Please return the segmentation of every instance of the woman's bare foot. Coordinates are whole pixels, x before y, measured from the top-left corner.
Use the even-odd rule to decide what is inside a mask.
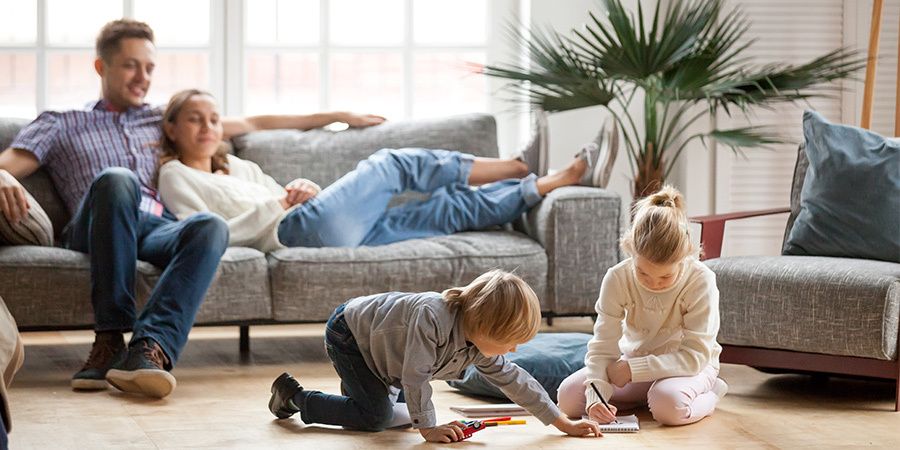
[[[536,182],[538,193],[543,196],[555,189],[561,187],[579,184],[581,179],[588,167],[587,160],[583,157],[579,156],[572,161],[566,168],[556,173],[538,178]]]
[[[474,161],[472,167],[468,180],[468,184],[475,186],[489,183],[506,179],[518,178],[522,178],[528,175],[528,167],[523,161],[515,159],[506,159],[484,158],[477,157]]]

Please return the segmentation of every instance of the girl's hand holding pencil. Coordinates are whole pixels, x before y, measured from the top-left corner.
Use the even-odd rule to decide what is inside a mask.
[[[608,424],[616,421],[616,416],[617,408],[610,404],[608,408],[602,402],[596,402],[589,408],[588,417],[600,424]]]

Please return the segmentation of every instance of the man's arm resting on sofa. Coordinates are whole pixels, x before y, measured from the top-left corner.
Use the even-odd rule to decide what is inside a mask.
[[[28,203],[24,188],[19,181],[37,170],[40,164],[34,154],[25,150],[13,148],[8,148],[0,154],[0,211],[10,222],[16,223],[27,215]]]
[[[306,115],[265,115],[223,119],[224,139],[227,139],[254,131],[278,129],[289,129],[308,130],[325,126],[335,122],[343,122],[352,127],[366,127],[379,124],[385,121],[384,117],[368,114],[359,114],[348,112],[326,112]]]
[[[689,219],[692,223],[697,223],[701,225],[701,246],[703,250],[702,260],[717,258],[721,255],[721,250],[723,241],[725,224],[727,221],[755,217],[787,213],[791,212],[789,208],[777,208],[764,210],[749,211],[693,217]]]

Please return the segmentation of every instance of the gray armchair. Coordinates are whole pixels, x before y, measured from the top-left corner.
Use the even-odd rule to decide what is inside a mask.
[[[721,362],[749,365],[756,367],[863,376],[894,379],[897,385],[895,412],[900,408],[900,363],[898,359],[898,321],[900,317],[900,263],[847,258],[804,256],[757,256],[719,257],[726,221],[763,215],[790,212],[784,236],[786,240],[799,210],[799,201],[807,166],[805,153],[801,145],[794,174],[790,208],[697,217],[691,220],[702,225],[701,237],[707,265],[716,273],[720,297],[721,324],[718,339],[723,347]]]

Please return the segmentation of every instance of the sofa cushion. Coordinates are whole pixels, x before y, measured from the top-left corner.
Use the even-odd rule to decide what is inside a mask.
[[[222,257],[212,283],[198,312],[196,319],[196,323],[217,323],[264,319],[268,320],[272,318],[268,270],[265,255],[257,250],[243,247],[229,247]],[[137,294],[140,304],[144,304],[158,281],[161,271],[156,267],[145,263],[138,265]]]
[[[74,327],[93,325],[93,314],[90,298],[90,262],[87,254],[54,247],[13,246],[0,248],[0,294],[22,327],[36,326],[47,327],[61,326]],[[266,259],[263,254],[253,249],[235,247],[227,250],[216,272],[216,276],[198,313],[196,323],[214,323],[243,320],[272,319]],[[147,262],[138,261],[136,287],[138,310],[144,307],[151,290],[159,278],[160,270]]]
[[[93,323],[92,307],[90,301],[90,270],[88,254],[52,247],[24,246],[0,247],[0,294],[21,327],[38,326],[86,326]]]
[[[58,238],[69,219],[69,214],[64,205],[47,173],[42,168],[21,181],[26,190],[31,194],[42,208],[52,223],[55,233],[53,237]],[[27,119],[7,118],[0,118],[0,151],[6,149],[21,129],[31,121]]]
[[[891,360],[897,358],[898,316],[900,312],[900,264],[887,262],[846,258],[790,256],[750,256],[712,259],[705,262],[715,272],[720,296],[721,325],[718,339],[720,343],[826,354]]]
[[[38,202],[26,190],[25,194],[28,208],[24,217],[15,223],[8,220],[4,214],[0,213],[0,244],[19,245],[52,246],[54,238],[53,227],[50,220]],[[12,176],[5,173],[3,176]]]
[[[279,321],[325,321],[338,305],[354,297],[388,291],[406,291],[411,292],[440,291],[453,286],[465,285],[482,273],[495,268],[513,271],[530,284],[540,298],[544,296],[547,266],[546,253],[538,243],[519,233],[503,231],[482,231],[460,233],[448,236],[410,240],[382,246],[350,248],[293,248],[278,250],[269,254],[274,318]]]
[[[809,161],[801,194],[799,214],[794,222],[784,249],[784,254],[828,256],[873,259],[900,263],[900,209],[897,202],[900,197],[900,141],[885,138],[873,132],[856,127],[829,123],[819,114],[813,111],[805,111],[803,125],[806,142],[806,155]]]
[[[253,161],[282,185],[298,177],[307,178],[325,187],[356,167],[357,163],[381,148],[396,148],[417,147],[463,151],[481,156],[497,157],[496,125],[493,116],[482,114],[471,114],[436,119],[393,122],[389,121],[377,126],[360,129],[349,129],[337,132],[319,129],[304,132],[293,130],[275,130],[250,133],[233,139],[236,156]]]

